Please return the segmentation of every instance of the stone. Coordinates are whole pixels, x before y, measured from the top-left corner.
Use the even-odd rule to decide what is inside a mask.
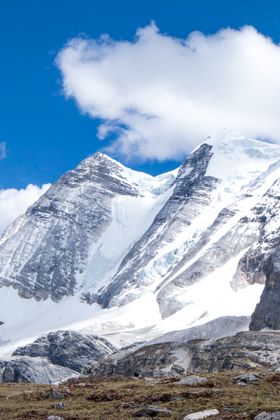
[[[210,410],[205,410],[198,412],[191,413],[184,417],[184,420],[198,420],[213,416],[215,416],[219,414],[219,411],[216,409],[208,409]]]
[[[254,374],[250,373],[246,374],[245,374],[236,378],[235,380],[237,384],[249,384],[251,383],[259,380],[259,377]]]
[[[143,417],[147,416],[151,417],[155,417],[159,415],[162,416],[171,416],[169,415],[173,412],[170,410],[151,405],[146,405],[148,406],[143,406],[138,409],[138,410],[134,412],[133,416],[136,417]]]
[[[55,403],[53,404],[53,408],[58,409],[63,409],[64,407],[64,403],[60,402],[59,403]]]
[[[179,382],[176,382],[176,384],[181,385],[188,385],[190,386],[202,384],[206,383],[208,381],[207,378],[199,376],[198,376],[193,375],[182,378]]]
[[[54,389],[53,388],[50,392],[50,398],[52,399],[61,400],[65,398],[65,394]]]
[[[280,413],[279,411],[277,412],[273,412],[269,413],[267,412],[263,412],[258,415],[255,418],[254,416],[254,420],[280,420]]]

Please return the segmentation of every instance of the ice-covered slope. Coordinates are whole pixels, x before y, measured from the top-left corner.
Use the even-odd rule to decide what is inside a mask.
[[[192,153],[178,171],[154,177],[130,170],[104,155],[97,154],[85,160],[75,169],[66,174],[0,237],[0,267],[1,273],[0,304],[0,320],[6,322],[1,328],[3,340],[25,339],[46,331],[63,327],[81,329],[111,338],[118,344],[153,337],[162,333],[201,324],[221,316],[248,315],[252,313],[262,291],[264,280],[264,267],[277,239],[279,222],[278,186],[280,177],[280,146],[236,136],[228,135],[218,139],[209,138]],[[18,307],[18,313],[11,308],[9,302]]]

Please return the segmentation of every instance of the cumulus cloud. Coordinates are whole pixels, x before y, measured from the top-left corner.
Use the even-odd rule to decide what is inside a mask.
[[[44,184],[41,188],[35,185],[30,184],[24,189],[16,190],[18,189],[10,189],[0,190],[0,233],[2,233],[4,229],[20,215],[24,213],[28,207],[34,203],[50,186],[50,184]]]
[[[185,39],[180,39],[161,33],[153,22],[148,27],[138,29],[134,41],[113,41],[108,35],[96,40],[77,38],[70,41],[60,52],[57,58],[57,64],[62,73],[64,94],[68,97],[74,98],[82,112],[102,121],[99,128],[100,139],[113,135],[115,139],[111,148],[126,156],[137,156],[144,159],[154,158],[160,160],[180,157],[198,144],[208,135],[223,129],[237,131],[251,137],[262,138],[280,142],[280,47],[249,25],[238,30],[224,29],[210,36],[197,32],[192,33]]]

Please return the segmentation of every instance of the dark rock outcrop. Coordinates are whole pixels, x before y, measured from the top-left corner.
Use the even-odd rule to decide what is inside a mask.
[[[280,329],[280,247],[277,247],[273,253],[269,258],[266,265],[265,270],[266,280],[265,287],[261,296],[260,301],[257,305],[255,310],[251,317],[250,330],[260,330],[264,328],[269,328],[273,329],[278,330]]]

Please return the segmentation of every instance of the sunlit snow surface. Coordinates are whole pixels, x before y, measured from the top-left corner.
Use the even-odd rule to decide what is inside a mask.
[[[235,290],[230,286],[239,261],[249,247],[245,247],[238,254],[234,255],[196,283],[179,288],[172,285],[174,281],[195,262],[202,258],[238,225],[238,221],[243,217],[250,216],[252,209],[262,198],[265,193],[280,176],[280,146],[234,136],[224,136],[218,139],[207,139],[207,143],[212,145],[214,154],[210,161],[206,175],[219,179],[216,189],[211,194],[211,201],[191,223],[174,233],[174,239],[169,242],[159,243],[157,251],[145,268],[143,282],[144,286],[134,285],[136,299],[122,306],[103,309],[97,304],[90,305],[81,302],[79,295],[62,299],[58,304],[49,299],[37,302],[33,299],[21,299],[15,289],[4,287],[0,288],[0,318],[5,324],[1,326],[0,357],[8,357],[15,347],[34,338],[44,332],[62,328],[82,330],[105,336],[118,346],[151,338],[166,332],[186,328],[204,323],[223,315],[251,315],[264,287],[260,284],[248,285]],[[83,292],[96,292],[101,288],[107,286],[118,269],[121,261],[136,241],[140,239],[153,222],[155,217],[173,193],[172,182],[178,172],[166,174],[153,178],[147,175],[128,170],[123,167],[124,177],[133,185],[140,186],[141,194],[136,197],[116,196],[113,200],[112,207],[113,221],[90,250],[90,264],[79,280]],[[224,207],[233,210],[234,215],[223,223],[207,240],[194,256],[185,263],[183,258],[188,251],[187,244],[197,242],[214,221],[219,213]],[[176,300],[181,306],[174,314],[162,319],[157,297],[162,290],[167,290],[167,298]],[[257,226],[253,224],[244,231],[244,235],[256,235]],[[280,223],[275,219],[267,225],[271,232]],[[176,269],[169,274],[172,264]],[[162,230],[167,229],[165,225],[158,228]]]

